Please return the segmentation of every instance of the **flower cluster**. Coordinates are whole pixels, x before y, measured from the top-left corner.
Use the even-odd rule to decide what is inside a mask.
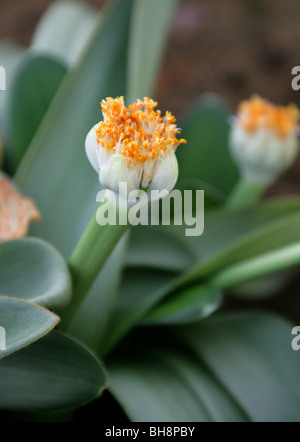
[[[93,128],[89,133],[86,140],[86,152],[92,165],[99,174],[101,185],[118,193],[119,182],[127,182],[129,191],[141,189],[166,190],[172,190],[176,183],[178,176],[178,166],[175,152],[179,144],[187,142],[183,139],[178,139],[177,135],[181,132],[177,127],[175,117],[168,112],[163,116],[160,110],[155,110],[157,103],[148,98],[135,102],[127,108],[124,103],[124,97],[114,99],[110,97],[102,101],[101,106],[104,119]]]
[[[298,130],[299,112],[296,106],[292,105],[285,107],[274,105],[258,96],[254,96],[250,100],[242,102],[239,107],[237,116],[233,125],[231,136],[231,150],[236,161],[241,170],[242,175],[247,179],[254,181],[258,180],[268,183],[273,181],[293,163],[298,152]]]

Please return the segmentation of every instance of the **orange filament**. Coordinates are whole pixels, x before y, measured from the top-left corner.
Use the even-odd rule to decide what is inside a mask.
[[[297,107],[292,104],[286,107],[280,106],[276,106],[258,96],[254,96],[248,101],[242,102],[239,107],[239,115],[242,126],[249,132],[254,132],[260,128],[268,129],[276,133],[279,138],[285,138],[291,134],[296,132],[299,119],[299,111]]]
[[[109,151],[113,148],[113,151],[122,154],[130,164],[135,163],[143,164],[149,160],[155,160],[159,158],[163,158],[170,150],[175,150],[179,144],[187,142],[183,139],[177,139],[177,135],[181,133],[176,124],[176,119],[171,113],[167,112],[163,118],[160,111],[155,111],[157,103],[147,97],[143,100],[139,100],[127,108],[125,106],[123,97],[114,99],[109,97],[101,102],[101,106],[104,117],[104,121],[102,121],[96,129],[97,140],[100,145]]]

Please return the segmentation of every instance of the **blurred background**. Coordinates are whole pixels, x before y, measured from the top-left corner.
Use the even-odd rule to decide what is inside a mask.
[[[169,109],[181,118],[198,96],[208,91],[220,94],[234,110],[239,102],[255,92],[277,103],[286,104],[293,102],[300,105],[300,92],[293,91],[291,84],[292,78],[291,71],[294,66],[300,65],[299,53],[300,41],[300,4],[299,0],[204,0],[182,0],[174,18],[169,42],[157,86],[155,99],[159,100],[161,109]],[[53,0],[0,0],[0,38],[8,38],[23,45],[29,45],[34,30],[41,16]],[[266,307],[285,315],[300,324],[300,275],[285,292],[271,300],[257,303],[258,308]],[[272,195],[300,193],[300,156],[295,165],[270,191]],[[100,9],[106,2],[102,0],[85,0]],[[231,308],[246,306],[243,301],[229,301]],[[251,303],[252,308],[256,303]]]
[[[219,93],[234,109],[241,100],[248,97],[253,93],[258,93],[275,102],[285,104],[291,102],[300,103],[300,92],[293,91],[291,87],[291,69],[299,64],[300,30],[299,24],[300,14],[300,2],[296,0],[216,0],[181,0],[180,6],[173,21],[171,36],[165,56],[161,74],[158,80],[156,97],[163,109],[170,109],[178,116],[183,115],[190,104],[194,102],[196,97],[208,91]],[[1,0],[0,13],[0,38],[8,38],[23,45],[29,45],[34,30],[41,16],[53,0]],[[294,192],[300,190],[298,183],[299,162],[276,187],[276,193]],[[108,1],[102,0],[85,0],[99,9]]]

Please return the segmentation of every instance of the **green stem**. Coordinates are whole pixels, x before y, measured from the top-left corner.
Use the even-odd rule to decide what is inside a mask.
[[[73,286],[73,295],[70,303],[66,310],[61,314],[61,330],[66,331],[71,325],[75,317],[101,270],[117,244],[128,228],[128,225],[109,225],[101,226],[97,223],[96,214],[95,214],[82,237],[76,247],[69,261],[69,268],[72,276]],[[118,217],[118,209],[117,211],[117,219]]]
[[[227,202],[227,207],[234,208],[234,209],[239,208],[245,208],[251,206],[258,202],[262,195],[266,191],[267,184],[259,181],[252,181],[241,178],[231,194]]]

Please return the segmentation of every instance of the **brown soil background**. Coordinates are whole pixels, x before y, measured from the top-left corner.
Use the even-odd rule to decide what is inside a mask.
[[[157,87],[157,96],[162,108],[167,108],[181,116],[198,96],[208,91],[218,93],[229,102],[233,108],[243,99],[255,92],[273,101],[284,104],[291,102],[300,103],[300,92],[293,91],[291,85],[292,76],[291,71],[294,66],[300,65],[300,0],[182,0],[173,22],[171,35]],[[23,45],[28,45],[35,27],[42,14],[54,0],[1,0],[0,9],[0,38],[7,38]],[[230,308],[250,306],[257,308],[266,308],[280,312],[300,324],[300,278],[297,279],[286,292],[269,301],[250,303],[230,301]],[[300,156],[297,163],[271,190],[272,194],[300,193]],[[88,0],[99,9],[105,1]]]

